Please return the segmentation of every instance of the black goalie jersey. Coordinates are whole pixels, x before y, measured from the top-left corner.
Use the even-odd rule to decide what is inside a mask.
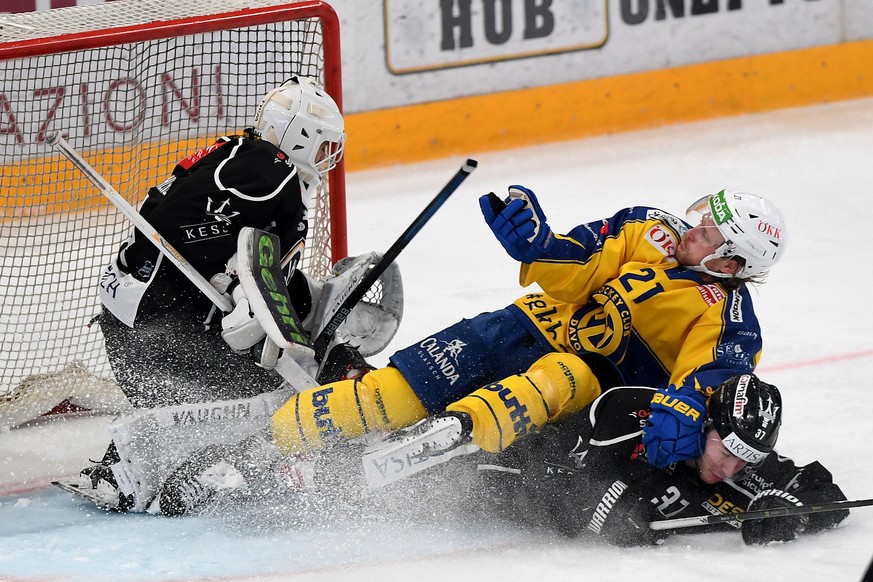
[[[283,253],[291,250],[307,234],[307,211],[304,193],[306,188],[294,166],[283,152],[270,143],[241,136],[219,138],[214,144],[194,153],[178,163],[167,180],[149,191],[140,213],[207,280],[215,274],[224,271],[227,261],[236,251],[238,233],[246,226],[273,232],[279,236]],[[130,242],[121,249],[118,259],[119,269],[150,285],[138,310],[160,310],[164,302],[171,302],[179,295],[200,298],[198,290],[168,261],[161,261],[156,246],[137,231]]]

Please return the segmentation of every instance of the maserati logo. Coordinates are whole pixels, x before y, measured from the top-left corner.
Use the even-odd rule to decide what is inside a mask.
[[[588,441],[583,439],[581,436],[577,436],[577,442],[573,449],[569,453],[570,457],[574,459],[575,468],[582,468],[586,456],[588,451],[587,445]]]
[[[216,210],[212,211],[213,199],[208,198],[206,213],[217,221],[230,225],[230,218],[237,216],[240,212],[235,211],[228,215],[224,214],[224,209],[231,203],[229,198],[222,202],[220,206]]]
[[[777,415],[779,408],[772,399],[773,398],[768,397],[766,406],[759,400],[761,411],[761,415],[763,419],[762,423],[762,427],[766,428],[771,422],[775,422],[777,419]]]
[[[216,205],[212,198],[207,197],[206,215],[214,219],[214,221],[182,226],[185,234],[185,243],[196,243],[202,241],[226,236],[230,233],[231,219],[241,214],[236,211],[229,212],[228,209],[230,202],[229,198],[221,202],[217,207],[213,208]]]

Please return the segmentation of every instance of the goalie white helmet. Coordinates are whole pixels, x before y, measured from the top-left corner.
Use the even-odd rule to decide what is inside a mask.
[[[276,146],[286,154],[297,167],[307,173],[323,177],[325,173],[334,168],[343,156],[345,138],[343,117],[335,101],[311,79],[303,77],[293,77],[263,97],[254,117],[254,128],[257,135]]]
[[[687,212],[688,221],[693,224],[697,223],[702,216],[710,214],[725,241],[715,252],[704,258],[698,266],[690,268],[718,277],[746,278],[764,275],[784,254],[788,238],[785,222],[782,214],[776,206],[764,198],[754,194],[729,190],[722,190],[716,194],[705,196],[690,206]],[[705,267],[706,263],[715,258],[729,258],[742,257],[746,263],[737,273],[729,275],[712,271]]]

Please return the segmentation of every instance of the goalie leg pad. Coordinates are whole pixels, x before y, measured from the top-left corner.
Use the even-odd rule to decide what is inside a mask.
[[[138,409],[115,420],[109,427],[110,435],[116,447],[119,461],[112,468],[120,492],[132,494],[134,503],[131,511],[145,511],[160,490],[163,483],[178,464],[180,458],[187,458],[195,451],[212,444],[221,445],[238,442],[257,431],[266,429],[272,415],[291,395],[291,389],[282,389],[250,398]]]
[[[277,447],[283,454],[290,455],[307,451],[323,450],[338,442],[349,440],[375,430],[392,431],[412,424],[426,417],[428,413],[400,372],[394,368],[385,368],[370,372],[358,379],[341,381],[304,391],[295,395],[272,416],[273,437]]]
[[[512,444],[517,438],[540,429],[549,421],[569,416],[591,403],[601,392],[600,383],[584,361],[572,354],[552,353],[537,360],[525,374],[515,375],[477,390],[447,407],[449,412],[463,412],[469,414],[473,421],[473,442],[485,451],[500,452]]]

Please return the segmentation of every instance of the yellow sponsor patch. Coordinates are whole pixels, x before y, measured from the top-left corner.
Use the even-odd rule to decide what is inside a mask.
[[[682,415],[687,416],[696,421],[700,419],[700,412],[677,398],[676,398],[660,392],[655,394],[652,400],[652,404],[660,404],[667,408],[672,408]]]

